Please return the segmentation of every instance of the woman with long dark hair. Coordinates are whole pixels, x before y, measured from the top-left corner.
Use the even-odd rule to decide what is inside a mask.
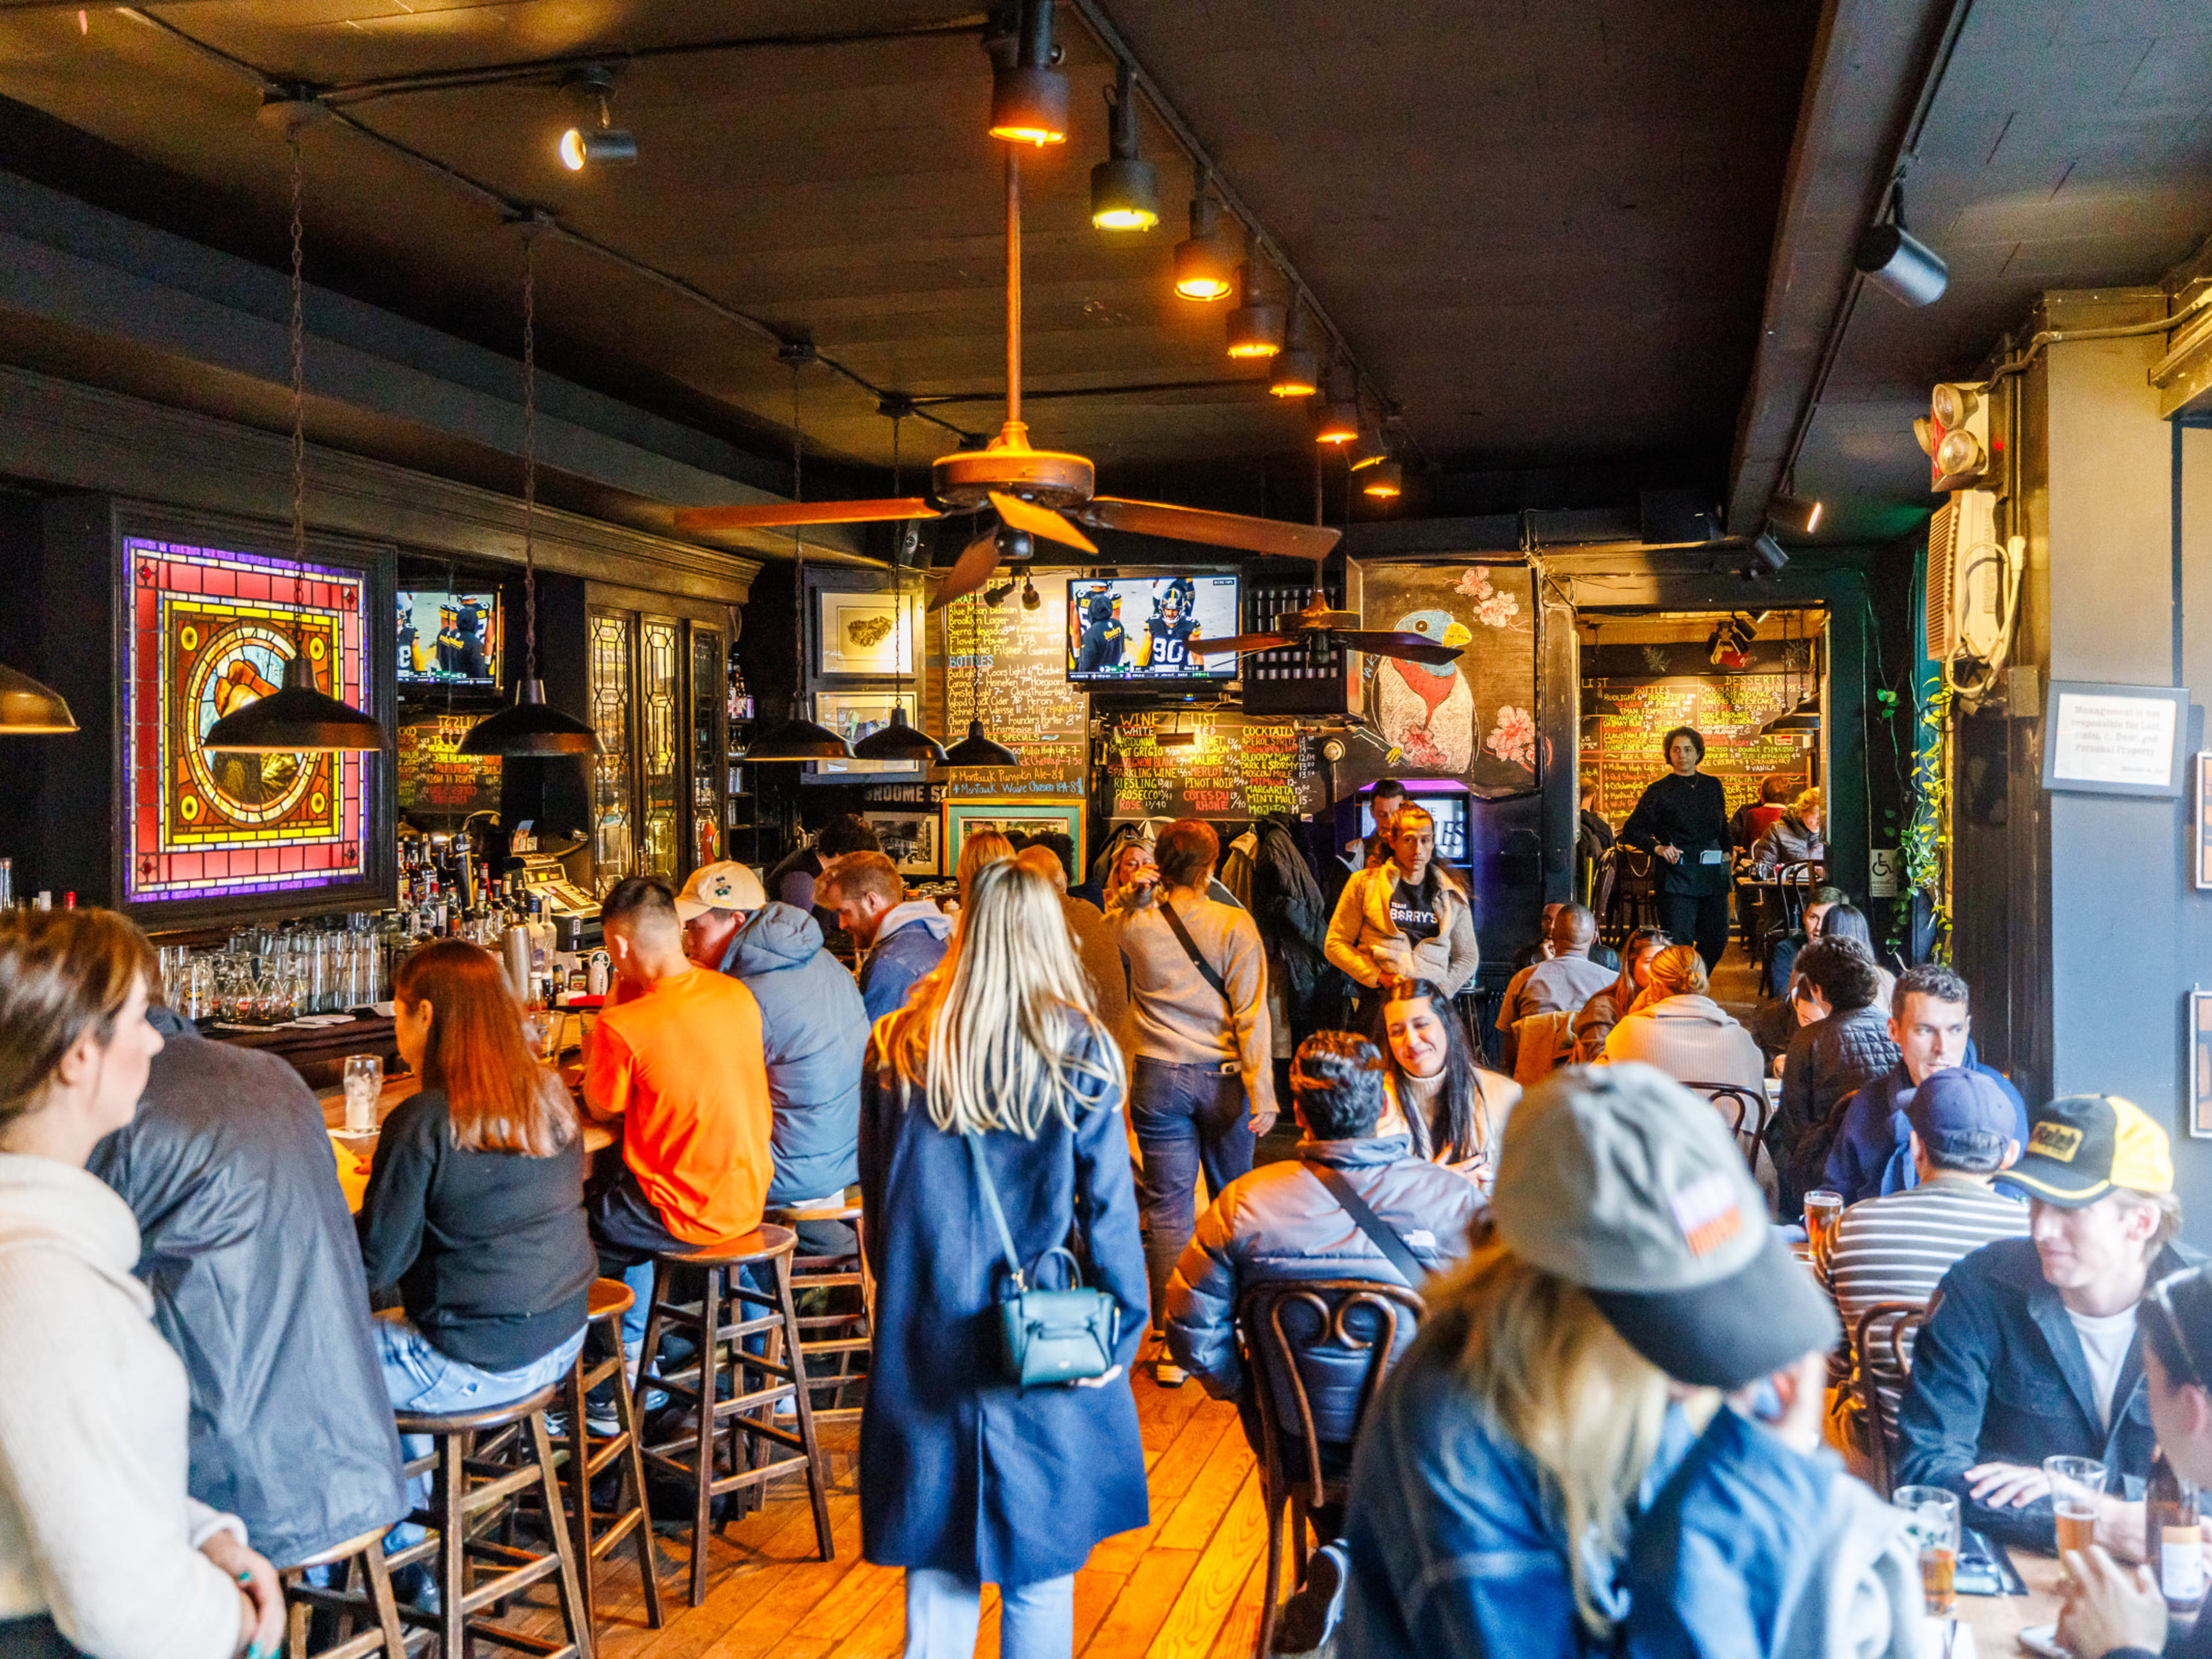
[[[1009,1659],[1067,1659],[1073,1644],[1073,1577],[1099,1540],[1147,1523],[1146,1471],[1133,1395],[1122,1381],[1147,1328],[1150,1299],[1126,1139],[1123,1062],[1093,1010],[1090,986],[1068,942],[1055,882],[1012,860],[975,870],[950,952],[897,1011],[878,1022],[864,1081],[860,1162],[876,1291],[873,1367],[860,1431],[860,1476],[863,1555],[873,1564],[905,1568],[908,1659],[949,1659],[974,1651],[982,1584],[1001,1587],[1001,1652]],[[1024,1276],[1079,1231],[1092,1285],[1111,1296],[1120,1321],[1104,1373],[1074,1387],[1020,1387],[1004,1370],[1000,1304],[1012,1281],[991,1193]]]
[[[564,1376],[580,1352],[597,1262],[583,1208],[581,1148],[574,1105],[557,1079],[533,1055],[521,1036],[521,1012],[495,958],[461,939],[424,945],[402,960],[394,976],[395,1035],[401,1054],[422,1080],[422,1091],[395,1106],[381,1129],[359,1219],[364,1267],[372,1289],[398,1286],[406,1317],[374,1322],[389,1395],[395,1409],[428,1413],[483,1409],[515,1401]]]
[[[1510,1113],[1522,1091],[1512,1079],[1480,1066],[1464,1025],[1450,1001],[1431,982],[1395,980],[1369,1020],[1369,1034],[1385,1055],[1390,1107],[1377,1133],[1396,1133],[1389,1127],[1394,1113],[1402,1119],[1416,1156],[1455,1169],[1489,1194],[1494,1180],[1496,1153]]]
[[[1709,972],[1719,963],[1729,940],[1732,847],[1724,791],[1719,780],[1699,771],[1706,744],[1696,729],[1682,726],[1666,733],[1662,750],[1671,770],[1646,787],[1620,834],[1621,843],[1651,853],[1662,861],[1658,896],[1661,925],[1678,941],[1693,942]]]

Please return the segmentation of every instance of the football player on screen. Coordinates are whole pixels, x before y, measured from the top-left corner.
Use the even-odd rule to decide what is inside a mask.
[[[1187,606],[1183,593],[1178,591],[1183,583],[1170,583],[1158,613],[1148,621],[1145,635],[1139,641],[1138,668],[1154,674],[1174,675],[1188,672],[1192,661],[1192,643],[1200,637],[1197,623]]]

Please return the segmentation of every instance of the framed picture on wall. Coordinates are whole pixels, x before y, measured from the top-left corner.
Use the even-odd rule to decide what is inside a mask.
[[[2192,1138],[2212,1139],[2212,992],[2200,988],[2190,991],[2186,1002],[2189,1029],[2187,1046],[2190,1072],[2188,1131]]]
[[[995,830],[1004,834],[1035,834],[1055,830],[1068,835],[1075,847],[1075,871],[1081,872],[1085,863],[1084,829],[1086,813],[1084,801],[948,800],[942,807],[944,824],[943,850],[944,867],[947,872],[957,869],[959,855],[969,836],[980,830]]]
[[[2054,681],[2048,685],[2042,782],[2045,791],[2179,797],[2187,787],[2183,768],[2190,695],[2185,688]]]
[[[937,810],[926,807],[866,810],[860,816],[876,831],[884,853],[891,859],[901,875],[934,876],[941,873],[941,827]]]
[[[2212,889],[2212,750],[2197,755],[2195,830],[2195,886],[2200,890]]]
[[[915,675],[915,643],[920,632],[923,601],[918,591],[902,595],[890,590],[856,592],[823,587],[816,590],[817,673],[825,676],[888,678]]]
[[[918,691],[910,689],[822,692],[814,693],[815,719],[852,744],[888,725],[894,707],[902,711],[908,726],[920,726]],[[841,781],[860,775],[922,777],[927,768],[921,761],[885,761],[856,758],[809,763],[803,775],[809,781],[836,779]]]

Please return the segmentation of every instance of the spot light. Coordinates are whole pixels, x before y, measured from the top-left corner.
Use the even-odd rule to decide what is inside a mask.
[[[1314,396],[1319,386],[1319,356],[1312,343],[1312,331],[1303,303],[1293,301],[1285,329],[1284,348],[1273,359],[1269,386],[1271,394],[1283,398]]]
[[[1054,0],[1021,0],[1017,27],[1011,36],[1000,33],[987,38],[984,44],[994,64],[989,136],[1008,142],[1045,146],[1064,143],[1068,131],[1069,89],[1066,76],[1056,67],[1063,55],[1053,39]]]
[[[1755,579],[1762,575],[1778,575],[1789,562],[1789,556],[1769,530],[1762,530],[1747,548],[1753,561],[1742,572],[1747,579]]]
[[[1351,471],[1358,471],[1370,469],[1389,459],[1389,452],[1378,426],[1370,422],[1362,421],[1357,437],[1348,452],[1348,465]]]
[[[1948,266],[1940,255],[1905,231],[1901,186],[1893,189],[1888,217],[1869,229],[1861,238],[1855,254],[1855,266],[1866,278],[1906,305],[1917,307],[1930,304],[1942,295],[1948,284]]]
[[[1249,258],[1240,268],[1240,301],[1226,318],[1227,354],[1232,359],[1249,360],[1274,357],[1283,349],[1287,321],[1286,312],[1274,270],[1265,260]]]
[[[1815,532],[1824,514],[1824,502],[1780,492],[1773,496],[1769,505],[1768,516],[1771,523],[1796,535],[1809,536]]]
[[[562,134],[556,147],[560,161],[568,170],[579,173],[588,167],[628,165],[637,161],[638,147],[633,132],[611,127],[611,104],[613,88],[612,73],[597,65],[579,71],[569,82],[587,101],[596,105],[597,127],[572,126]]]
[[[1362,474],[1362,492],[1370,498],[1392,501],[1402,494],[1402,469],[1399,461],[1385,459],[1364,469]]]
[[[1201,303],[1217,301],[1231,294],[1239,259],[1236,246],[1219,228],[1219,209],[1206,193],[1206,180],[1202,173],[1190,206],[1190,235],[1174,250],[1174,286],[1178,295]]]
[[[1149,230],[1159,222],[1158,169],[1139,155],[1139,140],[1132,66],[1125,62],[1120,66],[1117,81],[1106,93],[1109,113],[1109,157],[1091,169],[1091,222],[1096,228],[1110,231]]]
[[[1348,388],[1349,375],[1342,365],[1334,365],[1328,372],[1327,398],[1316,433],[1316,441],[1325,446],[1339,447],[1353,443],[1359,436],[1359,414],[1354,392]]]

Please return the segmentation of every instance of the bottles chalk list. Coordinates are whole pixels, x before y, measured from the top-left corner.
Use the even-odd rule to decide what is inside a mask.
[[[457,744],[482,717],[481,714],[432,715],[405,720],[398,728],[397,744],[398,809],[427,818],[459,818],[477,811],[496,811],[500,803],[501,762],[497,757],[473,757],[458,753]]]
[[[1757,799],[1764,779],[1780,774],[1802,789],[1810,780],[1811,755],[1804,734],[1760,735],[1760,726],[1791,706],[1808,684],[1802,675],[1746,674],[1693,678],[1592,679],[1584,681],[1580,775],[1600,783],[1598,810],[1617,830],[1633,809],[1644,787],[1667,769],[1659,746],[1665,732],[1681,725],[1698,728],[1707,744],[1702,769],[1723,781],[1729,809]]]
[[[1268,720],[1233,714],[1181,715],[1164,714],[1122,715],[1108,743],[1108,814],[1110,818],[1190,817],[1235,820],[1254,819],[1274,811],[1307,816],[1326,805],[1315,738],[1299,733],[1294,720]],[[1161,736],[1179,731],[1196,738],[1189,744],[1162,744]]]
[[[987,605],[979,594],[960,599],[935,614],[930,633],[932,681],[938,695],[929,700],[926,728],[949,746],[967,736],[969,721],[980,713],[988,734],[1021,757],[1017,768],[948,769],[942,774],[946,799],[1079,799],[1085,793],[1090,698],[1066,680],[1067,576],[1039,573],[1033,580],[1043,602],[1034,612],[1023,609],[1018,588],[997,606]]]

